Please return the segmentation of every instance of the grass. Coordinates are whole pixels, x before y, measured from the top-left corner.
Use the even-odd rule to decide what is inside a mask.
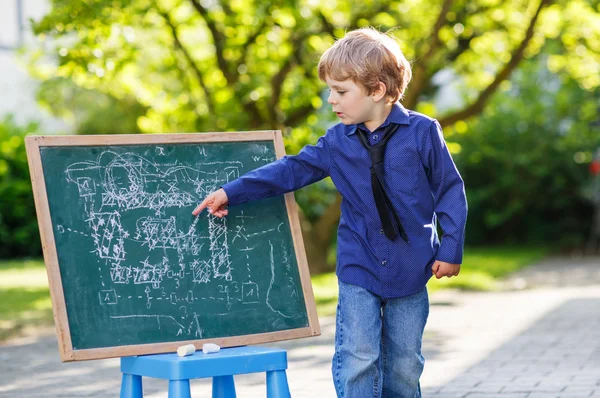
[[[15,335],[26,328],[52,325],[53,320],[45,267],[42,260],[11,260],[9,261],[0,261],[0,341]],[[548,250],[543,248],[519,247],[503,247],[499,248],[466,248],[460,276],[451,279],[445,278],[439,280],[432,278],[428,285],[430,292],[446,288],[454,288],[466,290],[495,290],[497,279],[540,260],[547,254]],[[319,316],[335,315],[337,301],[337,279],[334,272],[311,277]]]
[[[469,248],[465,250],[465,254],[459,277],[453,278],[433,279],[428,285],[430,291],[434,291],[444,288],[456,288],[466,290],[478,290],[483,291],[494,290],[496,287],[496,280],[542,259],[546,256],[549,250],[542,247],[499,247],[495,248]]]
[[[11,260],[0,262],[0,341],[15,335],[27,327],[31,327],[51,325],[53,319],[45,267],[42,260]]]
[[[479,247],[466,249],[459,277],[437,279],[433,277],[428,284],[428,289],[430,293],[441,289],[450,288],[465,290],[490,291],[496,289],[497,279],[502,277],[540,260],[547,255],[548,249],[540,247]],[[313,287],[319,315],[323,316],[335,314],[337,303],[337,278],[333,272],[312,277]]]

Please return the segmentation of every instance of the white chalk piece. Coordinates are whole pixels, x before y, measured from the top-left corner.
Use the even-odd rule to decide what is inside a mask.
[[[196,349],[194,345],[193,344],[189,344],[189,345],[180,346],[177,350],[177,352],[178,356],[183,357],[190,355],[192,355],[195,351]]]
[[[205,343],[207,344],[203,344],[202,351],[205,353],[215,353],[220,351],[220,346],[217,345],[212,343]]]

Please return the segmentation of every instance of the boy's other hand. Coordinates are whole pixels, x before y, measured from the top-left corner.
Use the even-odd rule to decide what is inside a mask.
[[[437,260],[433,264],[432,268],[433,276],[434,274],[438,280],[444,276],[448,277],[457,276],[460,271],[460,264],[453,264]]]
[[[208,208],[208,212],[213,215],[217,217],[221,218],[227,215],[229,211],[225,208],[228,202],[228,196],[222,188],[208,195],[196,208],[192,213],[196,217],[203,209]]]

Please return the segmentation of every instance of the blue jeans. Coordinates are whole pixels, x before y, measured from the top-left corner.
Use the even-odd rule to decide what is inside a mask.
[[[428,292],[426,288],[410,296],[392,299],[383,299],[363,288],[339,281],[339,297],[337,310],[335,344],[335,352],[332,363],[333,378],[338,397],[351,398],[389,397],[408,398],[420,398],[421,394],[419,381],[424,365],[424,359],[421,353],[422,336],[429,312]]]

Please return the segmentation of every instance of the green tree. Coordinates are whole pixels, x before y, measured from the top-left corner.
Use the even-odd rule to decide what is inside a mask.
[[[37,132],[38,126],[33,123],[23,127],[16,124],[12,117],[6,116],[0,123],[0,198],[0,243],[0,258],[7,258],[21,256],[38,256],[41,250],[35,210],[24,141],[25,135]]]
[[[401,40],[404,52],[413,63],[414,77],[404,102],[406,106],[437,116],[445,127],[479,114],[492,96],[524,59],[537,56],[547,38],[560,38],[562,47],[551,62],[554,68],[572,74],[588,91],[600,85],[598,73],[590,73],[589,65],[598,65],[600,26],[597,9],[599,1],[501,0],[312,1],[306,1],[92,0],[79,2],[53,0],[51,12],[33,27],[39,39],[50,38],[51,57],[43,50],[31,53],[34,73],[50,85],[39,98],[56,112],[81,121],[88,110],[81,111],[76,96],[47,100],[58,92],[51,89],[59,78],[67,79],[80,89],[101,93],[114,104],[124,101],[137,104],[132,112],[120,112],[123,117],[133,119],[141,132],[167,132],[264,129],[284,129],[288,151],[292,153],[308,142],[314,142],[334,116],[323,103],[323,86],[318,80],[315,67],[320,54],[347,30],[369,25],[385,30],[397,27],[392,33]],[[339,197],[327,182],[299,195],[301,206],[307,214],[303,223],[309,262],[313,271],[327,270],[326,254],[339,219]],[[438,116],[432,100],[439,89],[431,78],[443,69],[451,70],[464,89],[464,105]],[[102,129],[109,133],[121,119],[102,118]],[[309,208],[317,197],[323,205]]]
[[[479,118],[468,124],[458,124],[446,132],[462,156],[456,158],[467,188],[470,209],[467,235],[473,244],[512,243],[553,243],[556,247],[571,248],[583,245],[592,225],[593,206],[583,191],[589,180],[588,165],[596,148],[600,147],[600,136],[597,125],[600,93],[581,90],[575,79],[557,76],[548,71],[545,56],[539,60],[526,62],[516,74],[511,84],[505,84]]]

